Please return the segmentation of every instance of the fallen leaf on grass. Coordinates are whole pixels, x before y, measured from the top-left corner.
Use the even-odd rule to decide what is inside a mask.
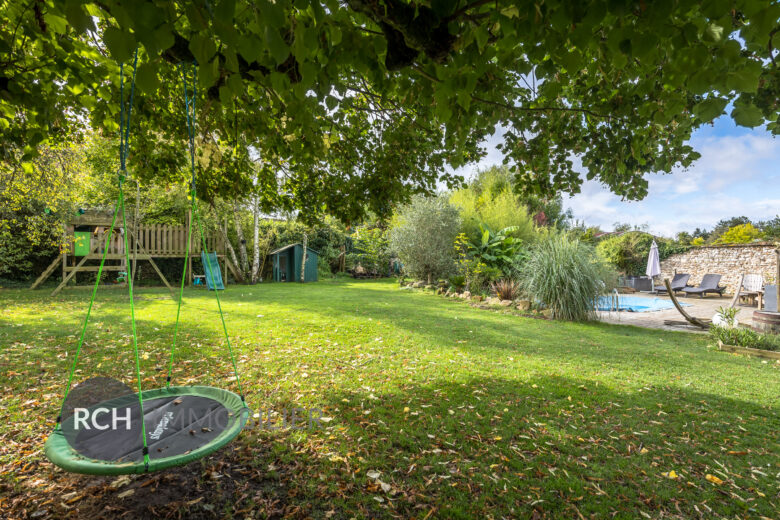
[[[678,474],[673,470],[667,473],[662,473],[662,477],[663,476],[670,479],[675,479],[679,478]]]
[[[374,479],[378,479],[381,474],[381,472],[374,470],[370,470],[366,473],[367,477]]]
[[[123,476],[118,478],[111,483],[109,487],[112,489],[118,489],[130,483],[132,479],[128,476]]]
[[[723,480],[711,474],[706,474],[705,477],[706,480],[714,484],[719,485],[723,484],[724,482]]]
[[[118,498],[125,498],[130,496],[134,494],[135,490],[133,489],[129,489],[117,495]]]

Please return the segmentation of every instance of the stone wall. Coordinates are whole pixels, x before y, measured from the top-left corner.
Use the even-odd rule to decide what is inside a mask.
[[[692,276],[688,283],[697,286],[706,273],[722,274],[721,285],[727,285],[727,293],[733,294],[742,274],[761,274],[766,282],[774,282],[777,277],[777,263],[775,251],[777,246],[769,243],[756,243],[752,244],[696,247],[684,253],[673,255],[661,262],[662,278],[667,277],[671,280],[675,272],[688,273]]]

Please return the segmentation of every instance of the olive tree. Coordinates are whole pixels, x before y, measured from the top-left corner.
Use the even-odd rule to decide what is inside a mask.
[[[454,267],[454,240],[460,228],[460,219],[457,209],[449,203],[445,197],[440,196],[431,198],[418,195],[413,197],[410,203],[400,208],[396,216],[394,225],[390,234],[390,246],[397,254],[404,266],[405,271],[414,276],[427,279],[430,284],[434,278],[448,275]]]

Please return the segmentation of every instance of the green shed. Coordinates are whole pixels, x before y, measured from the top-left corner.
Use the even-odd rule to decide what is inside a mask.
[[[301,267],[303,254],[303,246],[299,243],[294,243],[271,252],[270,254],[272,261],[274,281],[289,281],[300,282]],[[307,247],[307,256],[304,275],[304,282],[318,281],[318,260],[319,252]]]

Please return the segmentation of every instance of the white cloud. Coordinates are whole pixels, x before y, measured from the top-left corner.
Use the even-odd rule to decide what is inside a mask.
[[[598,183],[586,182],[581,193],[566,199],[577,218],[585,219],[586,223],[608,229],[617,221],[638,225],[647,224],[652,233],[669,236],[684,230],[691,231],[697,227],[710,229],[719,220],[733,216],[744,215],[756,220],[772,218],[780,212],[780,142],[762,130],[738,136],[721,136],[693,139],[692,144],[702,157],[687,170],[679,169],[668,175],[650,175],[649,180],[649,194],[645,200],[637,202],[624,202]]]
[[[609,230],[616,221],[637,225],[647,224],[650,231],[656,234],[670,236],[684,230],[691,231],[697,227],[711,229],[717,221],[728,217],[744,215],[756,220],[768,219],[780,214],[780,141],[761,128],[751,131],[739,128],[740,135],[726,135],[735,130],[730,120],[721,117],[714,125],[694,134],[691,144],[702,156],[687,170],[678,167],[672,174],[652,174],[648,176],[648,195],[643,201],[623,201],[598,182],[588,181],[583,183],[581,193],[564,199],[577,218]],[[458,169],[457,173],[469,179],[478,168],[501,164],[503,156],[495,147],[502,139],[502,129],[485,142],[487,156],[476,166]],[[575,158],[575,170],[581,168]]]

